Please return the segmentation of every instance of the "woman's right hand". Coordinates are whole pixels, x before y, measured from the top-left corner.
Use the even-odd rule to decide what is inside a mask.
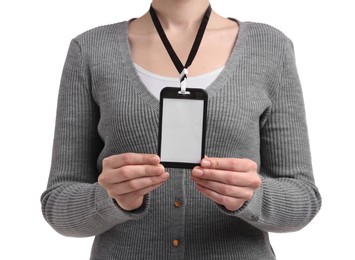
[[[138,208],[142,205],[144,196],[164,183],[168,179],[169,175],[165,170],[165,168],[161,165],[159,156],[151,154],[126,153],[107,157],[103,161],[103,169],[98,179],[98,183],[103,187],[104,187],[110,197],[114,199],[121,208],[125,210],[130,211]]]

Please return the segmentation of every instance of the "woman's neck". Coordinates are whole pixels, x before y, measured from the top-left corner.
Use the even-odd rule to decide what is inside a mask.
[[[155,10],[160,21],[162,25],[165,30],[178,31],[183,31],[188,30],[192,28],[198,27],[205,12],[209,4],[208,0],[152,0],[152,6]]]

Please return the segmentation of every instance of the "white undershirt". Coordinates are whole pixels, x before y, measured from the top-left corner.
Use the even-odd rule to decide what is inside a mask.
[[[160,92],[163,88],[168,86],[171,87],[180,87],[179,78],[169,77],[162,76],[148,71],[136,64],[134,64],[138,74],[141,80],[149,91],[159,100],[160,96]],[[223,70],[224,66],[220,68],[208,73],[201,75],[192,77],[188,77],[187,82],[187,88],[199,88],[206,89],[218,76],[221,72]]]

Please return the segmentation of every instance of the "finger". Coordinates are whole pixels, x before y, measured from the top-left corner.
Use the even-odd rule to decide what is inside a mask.
[[[133,179],[128,181],[122,182],[118,184],[113,186],[112,188],[116,190],[116,195],[122,195],[130,193],[144,189],[147,187],[153,186],[157,184],[161,183],[165,181],[169,178],[169,175],[166,171],[165,173],[159,176],[152,177],[142,178]]]
[[[160,159],[158,155],[152,154],[147,154],[129,153],[126,153],[122,154],[114,155],[104,158],[102,163],[104,168],[106,167],[111,168],[119,168],[128,165],[155,165],[160,163]]]
[[[240,208],[244,205],[245,201],[246,200],[242,199],[226,196],[206,188],[198,184],[197,183],[196,187],[199,191],[207,197],[216,203],[224,206],[227,210],[234,211],[238,210]]]
[[[219,182],[209,181],[201,179],[196,182],[199,186],[203,186],[205,188],[214,191],[219,194],[223,195],[240,199],[249,200],[254,196],[254,189],[247,187],[240,187],[232,185],[224,184]]]
[[[131,165],[122,167],[118,169],[110,169],[104,172],[99,176],[98,180],[99,184],[105,184],[110,185],[138,178],[157,176],[161,175],[165,172],[165,168],[161,165],[160,164],[155,166],[147,165]]]
[[[143,200],[143,196],[156,189],[161,186],[164,182],[164,181],[145,188],[128,194],[115,196],[110,197],[114,198],[121,208],[128,211],[133,210],[139,208],[142,204]]]
[[[248,159],[232,158],[218,158],[206,157],[201,160],[201,167],[205,168],[225,170],[242,172],[253,171],[257,171],[257,164],[253,161]]]
[[[207,169],[197,167],[193,169],[192,174],[193,178],[200,179],[210,180],[212,181],[219,182],[231,185],[239,186],[244,187],[256,187],[260,186],[260,178],[257,174],[253,174],[245,172],[234,172],[221,170]]]

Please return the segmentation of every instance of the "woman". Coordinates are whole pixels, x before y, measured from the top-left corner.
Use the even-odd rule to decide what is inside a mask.
[[[51,169],[47,189],[41,197],[43,216],[55,230],[66,236],[95,236],[90,259],[276,259],[268,238],[268,232],[288,232],[300,230],[315,217],[321,206],[321,199],[313,177],[302,93],[295,63],[292,43],[286,36],[276,29],[264,24],[248,23],[222,17],[209,8],[209,0],[153,0],[149,11],[139,18],[93,29],[78,36],[71,42],[63,72],[58,101],[56,126]],[[159,91],[166,86],[180,86],[180,74],[164,44],[158,28],[159,24],[180,61],[185,62],[188,58],[198,30],[203,36],[191,64],[187,64],[189,87],[204,88],[208,94],[206,153],[199,166],[189,169],[163,168],[157,155],[159,115]],[[206,25],[205,30],[199,31],[201,23]]]

